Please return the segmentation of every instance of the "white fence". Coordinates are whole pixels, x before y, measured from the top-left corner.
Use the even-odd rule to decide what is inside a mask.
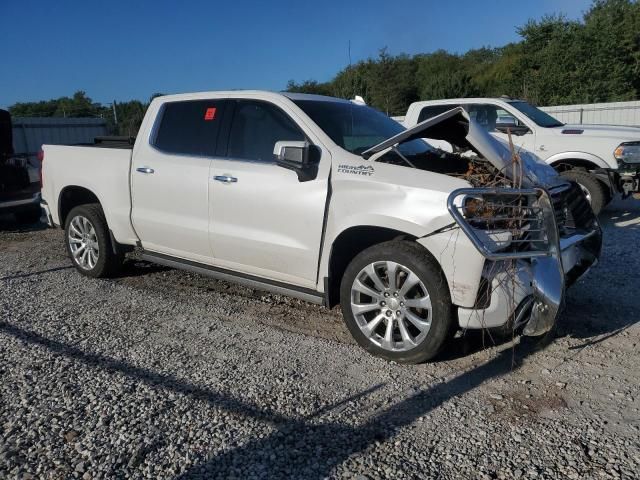
[[[617,125],[640,126],[640,101],[632,101],[628,102],[618,102],[576,105],[557,106],[541,107],[541,109],[564,123],[575,124],[604,124]]]
[[[56,145],[86,143],[93,143],[95,136],[107,135],[107,129],[106,120],[101,118],[70,118],[48,117],[12,117],[13,143],[15,153],[33,156],[40,150],[42,144],[52,144]]]

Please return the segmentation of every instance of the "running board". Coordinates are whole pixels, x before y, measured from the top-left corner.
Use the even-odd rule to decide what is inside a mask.
[[[143,251],[140,259],[173,268],[180,269],[207,276],[220,280],[236,283],[251,288],[259,289],[300,299],[312,303],[321,305],[325,305],[325,297],[322,293],[307,288],[299,287],[281,282],[265,279],[258,277],[191,261],[153,252]]]

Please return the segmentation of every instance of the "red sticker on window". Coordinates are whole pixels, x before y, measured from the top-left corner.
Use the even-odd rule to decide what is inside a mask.
[[[215,117],[216,112],[216,108],[214,107],[209,107],[211,108],[207,108],[205,113],[204,120],[207,121],[213,120]]]

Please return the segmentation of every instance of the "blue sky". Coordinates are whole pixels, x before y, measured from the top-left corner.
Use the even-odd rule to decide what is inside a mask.
[[[155,92],[169,93],[223,89],[252,88],[282,90],[290,78],[300,82],[307,79],[327,80],[348,63],[348,45],[351,40],[351,55],[354,62],[377,54],[379,48],[387,46],[391,54],[427,52],[442,49],[459,52],[483,46],[499,46],[518,39],[516,27],[547,13],[561,12],[576,19],[591,5],[591,0],[546,0],[526,1],[504,0],[469,0],[447,1],[425,0],[317,1],[221,1],[113,0],[107,2],[60,0],[0,0],[0,55],[2,67],[0,78],[0,108],[21,101],[34,101],[55,98],[83,90],[96,101],[106,103],[114,100],[147,99]]]

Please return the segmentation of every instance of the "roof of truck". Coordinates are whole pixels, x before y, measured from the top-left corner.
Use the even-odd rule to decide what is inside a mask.
[[[300,100],[323,101],[331,101],[343,103],[350,103],[350,101],[345,99],[335,97],[313,94],[300,93],[286,92],[278,92],[292,100]]]
[[[350,102],[348,100],[327,96],[312,94],[285,92],[278,92],[263,90],[227,90],[223,91],[208,91],[166,95],[155,97],[160,101],[164,102],[169,101],[188,100],[201,99],[209,96],[216,97],[222,97],[245,96],[249,97],[253,95],[260,96],[283,96],[293,101],[298,100],[344,102]]]
[[[455,98],[439,99],[425,100],[414,102],[416,104],[426,104],[449,103],[478,103],[489,100],[493,101],[514,102],[524,101],[524,100],[502,96],[503,97],[484,97],[462,98]]]

